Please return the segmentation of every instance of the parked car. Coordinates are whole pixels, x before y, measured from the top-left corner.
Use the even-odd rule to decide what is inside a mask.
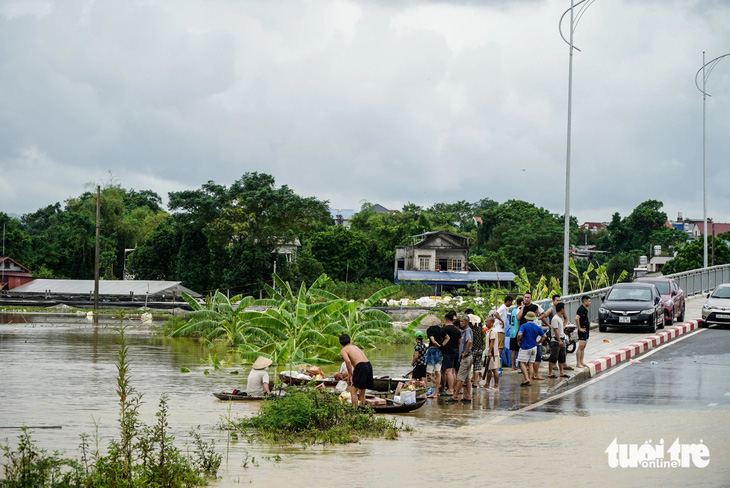
[[[606,296],[602,297],[602,303],[599,309],[599,330],[604,333],[608,327],[647,327],[650,331],[655,332],[657,328],[663,328],[665,323],[664,306],[661,296],[656,286],[651,283],[634,283],[618,283],[611,288]]]
[[[685,308],[686,308],[684,291],[681,289],[676,281],[668,278],[657,277],[653,278],[639,278],[634,282],[650,283],[654,284],[657,288],[660,294],[665,310],[665,323],[671,325],[675,319],[679,322],[683,322],[685,317]]]
[[[730,283],[726,283],[717,286],[713,292],[707,296],[708,298],[702,310],[702,318],[706,326],[712,324],[730,324]]]

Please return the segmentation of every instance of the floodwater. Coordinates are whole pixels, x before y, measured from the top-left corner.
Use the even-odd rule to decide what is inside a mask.
[[[431,482],[475,486],[493,482],[516,485],[565,486],[573,483],[588,486],[730,486],[730,474],[725,457],[730,450],[730,410],[720,408],[700,412],[684,405],[679,409],[646,406],[636,411],[629,404],[616,407],[589,401],[579,406],[564,401],[564,408],[523,411],[517,408],[538,401],[538,389],[504,389],[499,396],[480,390],[471,405],[448,405],[431,400],[417,412],[397,417],[416,430],[394,441],[369,439],[347,446],[273,446],[243,441],[229,442],[225,433],[215,428],[223,416],[249,416],[259,408],[256,402],[227,403],[216,400],[210,392],[243,387],[248,370],[237,365],[216,370],[200,361],[212,353],[224,360],[226,349],[210,350],[193,340],[169,338],[150,331],[150,327],[133,321],[127,331],[132,385],[143,394],[142,420],[152,423],[161,392],[169,394],[170,424],[181,444],[190,428],[199,427],[205,438],[214,439],[224,458],[220,479],[211,484],[218,487],[255,486],[280,487],[399,485],[416,487]],[[84,317],[0,314],[0,427],[61,425],[63,429],[35,430],[32,437],[42,447],[76,456],[80,433],[94,434],[96,421],[102,448],[117,434],[116,358],[118,353],[114,319],[102,319],[97,327]],[[608,467],[605,450],[615,437],[635,443],[666,438],[670,444],[677,436],[684,442],[705,442],[711,449],[713,462],[706,468],[620,470]],[[401,375],[409,370],[412,345],[386,346],[367,352],[377,374]],[[17,437],[18,430],[0,429],[0,439]],[[190,374],[179,373],[182,366],[190,368]]]

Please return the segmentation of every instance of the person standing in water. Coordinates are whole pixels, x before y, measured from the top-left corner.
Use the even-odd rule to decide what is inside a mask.
[[[350,392],[352,405],[356,407],[359,405],[364,406],[366,389],[373,389],[373,371],[372,366],[368,359],[362,350],[350,342],[351,340],[349,334],[343,334],[339,336],[339,341],[342,347],[341,351],[341,355],[346,364],[349,377]]]

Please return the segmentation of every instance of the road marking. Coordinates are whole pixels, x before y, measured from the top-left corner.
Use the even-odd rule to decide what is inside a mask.
[[[592,377],[587,381],[568,390],[517,410],[492,418],[484,424],[495,424],[500,422],[520,413],[529,411],[556,400],[574,393],[594,383],[612,375],[631,365],[633,363],[624,363],[609,370],[600,375]],[[653,349],[641,355],[642,359],[648,357],[664,348],[674,344],[696,334],[708,330],[703,328],[689,333]],[[478,426],[466,426],[459,428],[467,430],[480,427]],[[725,394],[730,397],[730,392]]]
[[[710,403],[706,406],[710,407],[714,407],[718,405],[718,403],[716,403],[712,402],[714,403]]]

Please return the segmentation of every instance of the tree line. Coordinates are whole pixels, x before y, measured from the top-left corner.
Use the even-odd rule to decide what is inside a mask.
[[[105,279],[122,279],[125,271],[138,279],[182,281],[183,285],[200,292],[228,290],[236,294],[257,295],[275,272],[285,281],[309,284],[325,272],[337,287],[370,283],[368,291],[384,287],[393,280],[395,246],[406,244],[409,236],[441,230],[469,237],[469,266],[471,270],[519,272],[524,267],[532,279],[562,276],[563,216],[519,199],[499,203],[486,197],[476,202],[436,203],[427,208],[410,203],[396,211],[381,214],[368,202],[350,219],[350,229],[335,224],[326,200],[301,196],[285,185],[277,186],[272,175],[248,172],[228,186],[209,181],[197,189],[169,193],[167,209],[163,208],[161,196],[149,190],[126,189],[110,181],[101,192],[101,276]],[[77,279],[93,278],[96,192],[86,192],[63,203],[50,205],[16,219],[0,212],[0,221],[6,227],[6,254],[32,270],[35,276]],[[594,268],[605,264],[608,276],[616,278],[625,270],[631,272],[642,255],[650,256],[653,245],[680,250],[680,256],[666,266],[673,272],[696,267],[696,242],[689,242],[685,233],[666,226],[667,218],[660,201],[649,200],[638,205],[626,218],[615,212],[605,230],[595,233],[579,228],[576,218],[570,218],[571,244],[594,244],[599,251],[609,251],[592,258]],[[716,264],[730,263],[730,249],[725,238],[714,242]],[[277,251],[281,246],[297,242],[301,244],[293,261]],[[583,273],[591,263],[577,259],[578,273]],[[578,288],[577,277],[570,289]]]

